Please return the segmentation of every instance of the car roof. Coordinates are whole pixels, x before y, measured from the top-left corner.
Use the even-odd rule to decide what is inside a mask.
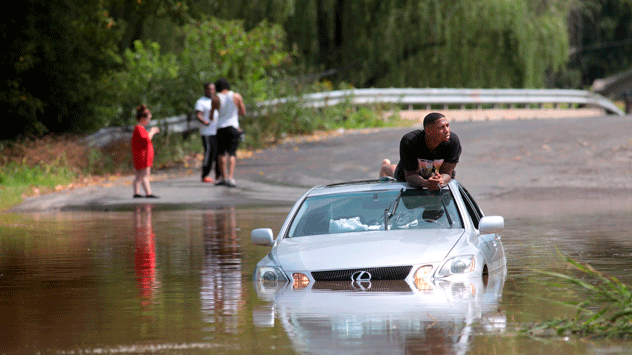
[[[376,191],[390,191],[388,190],[398,191],[404,188],[405,190],[418,189],[408,185],[406,182],[401,182],[393,180],[381,180],[368,180],[344,182],[326,185],[322,185],[314,187],[307,193],[307,197],[316,196],[345,193],[365,192]],[[452,180],[449,184],[456,184],[456,180]]]

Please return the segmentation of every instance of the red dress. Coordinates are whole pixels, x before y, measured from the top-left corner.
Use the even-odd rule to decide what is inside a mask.
[[[141,125],[136,125],[134,129],[131,141],[132,154],[134,167],[137,170],[142,170],[148,167],[152,167],[154,155],[154,150],[152,142],[145,128]]]

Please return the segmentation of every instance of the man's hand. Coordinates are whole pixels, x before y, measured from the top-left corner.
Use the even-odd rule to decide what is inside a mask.
[[[443,176],[437,172],[436,173],[427,179],[427,186],[428,190],[436,191],[438,190],[445,184]]]
[[[203,114],[204,113],[200,111],[196,111],[196,118],[203,124],[207,126],[211,124],[210,120],[205,119]]]
[[[421,188],[423,187],[429,190],[436,191],[440,189],[444,185],[447,183],[444,176],[438,173],[436,173],[427,179],[422,178],[418,171],[410,171],[404,170],[406,178],[407,183],[411,186]]]

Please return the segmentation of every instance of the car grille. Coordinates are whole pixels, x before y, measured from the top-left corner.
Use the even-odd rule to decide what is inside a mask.
[[[352,281],[352,277],[355,273],[364,271],[370,273],[371,277],[370,278],[371,281],[384,280],[402,280],[406,278],[411,270],[412,266],[399,266],[395,267],[388,267],[366,268],[339,270],[319,271],[311,273],[315,281]]]
[[[313,285],[312,290],[339,291],[364,292],[403,293],[413,292],[407,282],[403,280],[386,280],[384,281],[364,282],[360,283],[345,281],[321,282],[317,282]]]

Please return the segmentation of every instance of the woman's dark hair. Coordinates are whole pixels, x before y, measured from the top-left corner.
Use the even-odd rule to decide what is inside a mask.
[[[432,112],[425,116],[424,120],[423,121],[423,126],[426,127],[426,126],[434,124],[438,119],[443,118],[446,116],[442,114],[437,112]]]
[[[137,107],[136,119],[139,120],[146,117],[150,114],[150,111],[149,110],[145,104],[142,104]]]
[[[215,82],[215,86],[216,90],[218,93],[223,91],[227,89],[230,90],[230,85],[226,79],[224,78],[220,78]]]

